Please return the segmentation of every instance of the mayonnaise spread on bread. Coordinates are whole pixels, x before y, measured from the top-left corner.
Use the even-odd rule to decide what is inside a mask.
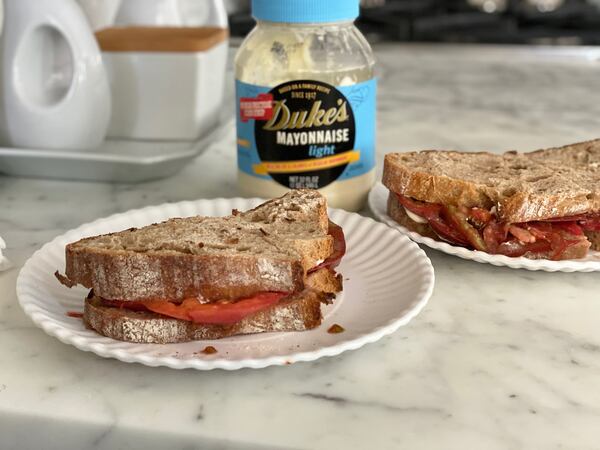
[[[412,212],[405,208],[404,207],[406,214],[407,214],[409,218],[415,222],[422,224],[428,223],[426,219]]]

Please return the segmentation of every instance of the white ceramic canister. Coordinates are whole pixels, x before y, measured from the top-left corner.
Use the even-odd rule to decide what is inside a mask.
[[[119,9],[121,4],[121,0],[77,0],[87,17],[93,30],[97,30],[111,26],[114,24],[116,14]]]
[[[223,101],[228,47],[227,31],[228,25],[226,11],[222,0],[185,1],[181,0],[123,0],[114,20],[117,27],[97,31],[97,36],[102,49],[113,96],[113,112],[108,134],[113,138],[159,140],[194,140],[213,128],[218,122]]]
[[[75,0],[4,0],[4,21],[2,47],[0,134],[3,144],[17,147],[43,149],[80,150],[97,148],[104,139],[110,118],[111,104],[110,91],[99,48],[84,14]]]

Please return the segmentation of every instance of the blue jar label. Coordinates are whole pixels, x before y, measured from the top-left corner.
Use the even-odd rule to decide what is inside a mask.
[[[311,80],[295,80],[269,88],[236,81],[237,105],[237,127],[238,165],[240,170],[255,177],[272,180],[289,188],[322,188],[334,182],[362,175],[372,170],[375,165],[375,141],[376,79],[349,86],[335,87],[323,82]]]

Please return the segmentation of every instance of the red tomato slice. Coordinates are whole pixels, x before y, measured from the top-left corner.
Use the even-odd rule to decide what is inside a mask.
[[[134,302],[128,302],[103,299],[103,303],[110,306],[139,311],[150,311],[173,318],[205,324],[231,324],[236,323],[248,316],[275,304],[289,294],[278,292],[266,292],[230,303],[213,303],[201,304],[195,299],[186,299],[180,304],[173,303],[168,301]]]
[[[441,217],[436,217],[428,220],[429,224],[436,234],[443,240],[450,243],[466,246],[470,244],[461,233],[447,224]]]
[[[213,324],[230,324],[238,322],[247,316],[260,311],[276,303],[288,294],[276,292],[259,293],[252,297],[244,299],[231,303],[210,303],[202,304],[194,299],[186,299],[179,305],[169,302],[162,301],[144,303],[148,310],[164,315],[184,320],[189,320],[196,323]]]
[[[441,205],[430,203],[423,202],[416,200],[410,198],[396,193],[398,200],[401,205],[413,213],[419,216],[429,220],[433,218],[439,217],[442,208]]]
[[[577,236],[583,236],[584,234],[582,228],[575,222],[557,222],[552,224],[554,229],[562,230],[572,235]]]
[[[486,244],[490,253],[496,253],[497,247],[503,242],[507,240],[508,234],[508,229],[509,227],[505,224],[498,223],[496,220],[491,220],[489,224],[484,228],[483,233],[483,237]]]
[[[553,233],[553,227],[552,229],[553,224],[546,222],[530,222],[532,223],[519,224],[517,225],[524,227],[532,234],[539,239],[550,240]]]
[[[544,222],[563,222],[580,221],[588,219],[595,217],[594,215],[584,214],[579,214],[581,215],[577,215],[564,217],[548,219],[544,220]]]
[[[106,306],[137,311],[147,311],[147,308],[145,308],[144,303],[140,302],[130,301],[110,300],[106,299],[101,299],[104,306]]]
[[[481,208],[475,207],[470,209],[467,208],[466,214],[478,227],[482,227],[489,223],[494,217],[490,211]]]
[[[309,270],[308,273],[311,273],[323,268],[329,268],[333,269],[338,266],[346,252],[346,247],[345,236],[342,228],[338,225],[330,221],[329,223],[328,234],[332,236],[334,240],[333,245],[333,252],[327,259],[317,266]]]
[[[598,216],[594,216],[596,217],[592,217],[579,221],[579,225],[585,230],[590,231],[600,231],[600,217]]]
[[[545,222],[555,223],[572,222],[577,222],[580,227],[584,230],[591,231],[600,231],[600,215],[596,213],[597,214],[584,214],[566,217],[551,219],[546,220]]]

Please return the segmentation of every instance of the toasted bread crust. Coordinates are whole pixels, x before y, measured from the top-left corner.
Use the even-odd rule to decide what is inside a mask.
[[[388,207],[387,211],[388,215],[401,225],[410,230],[424,236],[440,241],[442,241],[434,231],[428,224],[421,224],[414,221],[407,215],[405,209],[398,201],[396,196],[391,191],[388,200]],[[589,243],[584,240],[579,244],[568,248],[562,255],[561,259],[576,259],[586,257],[589,246]],[[592,244],[592,249],[596,249],[600,248],[600,233],[593,233],[585,233]],[[531,259],[537,259],[538,255],[526,254],[524,256]]]
[[[480,207],[488,209],[495,205],[496,199],[491,196],[493,192],[483,186],[466,181],[453,179],[445,176],[434,175],[423,171],[417,171],[403,164],[403,160],[418,152],[413,152],[404,154],[385,154],[382,183],[393,192],[431,203],[448,204],[460,204],[469,207]],[[432,150],[418,153],[436,152]]]
[[[343,280],[341,274],[337,274],[333,269],[325,268],[316,271],[308,275],[305,285],[308,287],[318,291],[335,294],[343,290]]]
[[[302,290],[304,283],[304,269],[301,261],[277,260],[270,258],[262,258],[225,255],[203,255],[140,253],[109,250],[91,252],[69,244],[66,248],[66,278],[94,291],[103,298],[130,301],[157,299],[179,299],[191,297],[203,297],[207,299],[233,299],[265,291],[296,292]]]
[[[515,223],[534,221],[600,211],[600,192],[596,187],[600,178],[600,140],[596,140],[523,154],[510,152],[500,155],[485,152],[469,153],[446,151],[428,151],[404,153],[394,153],[386,155],[384,163],[383,184],[394,192],[428,202],[486,208],[497,207],[499,216],[502,220]]]
[[[271,307],[246,318],[236,324],[222,325],[205,325],[166,317],[148,312],[139,312],[116,308],[102,306],[98,297],[86,298],[83,319],[88,327],[107,337],[127,342],[165,344],[201,340],[218,339],[235,335],[277,331],[302,331],[314,328],[320,325],[322,320],[321,303],[328,302],[332,295],[308,289],[286,299]]]

